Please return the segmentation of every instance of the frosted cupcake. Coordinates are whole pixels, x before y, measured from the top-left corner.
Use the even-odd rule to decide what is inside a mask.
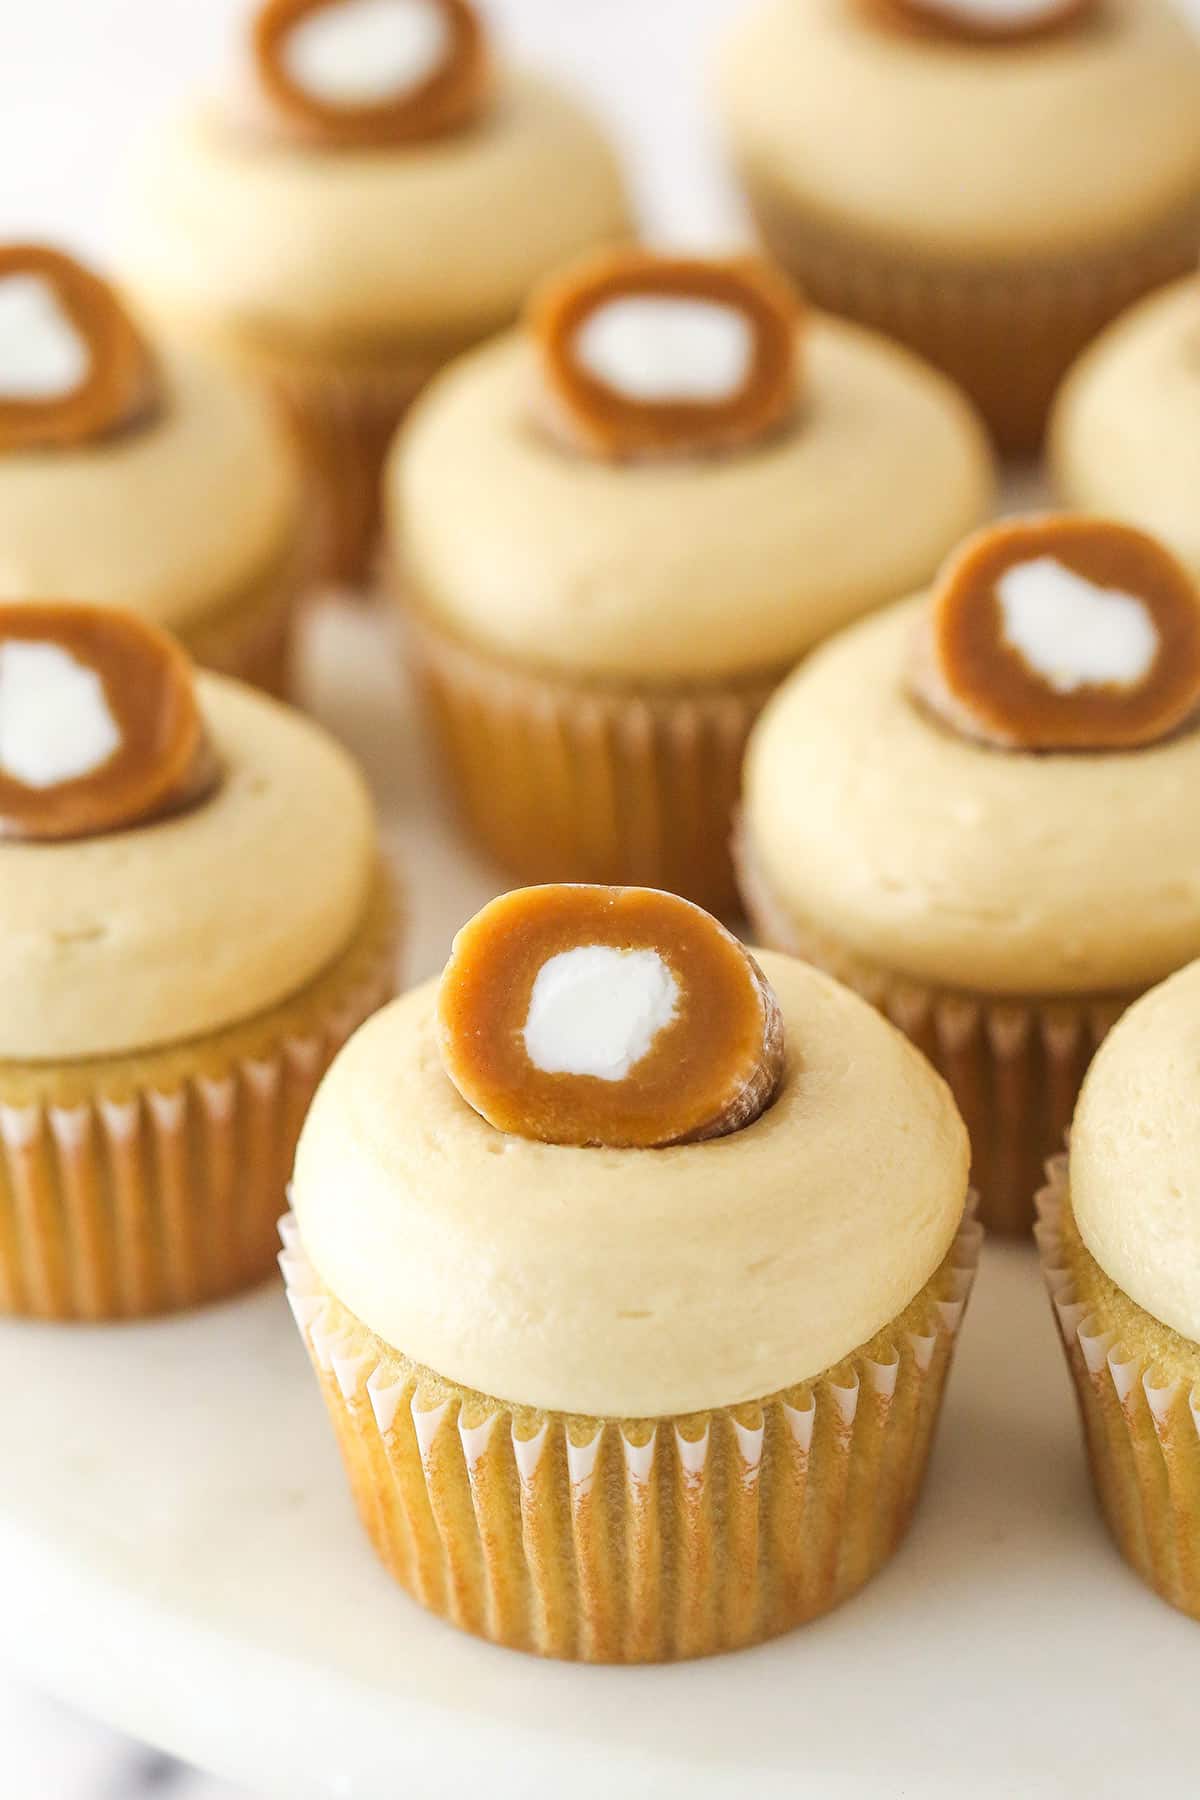
[[[504,867],[526,880],[635,881],[679,891],[719,912],[736,904],[727,843],[745,736],[765,699],[802,654],[840,625],[930,577],[953,541],[987,514],[993,476],[984,435],[970,407],[945,379],[882,339],[804,309],[769,265],[626,251],[591,256],[543,287],[521,333],[500,338],[452,366],[426,393],[399,439],[386,474],[389,529],[415,659],[432,701],[450,778],[468,826]]]
[[[115,609],[31,602],[0,606],[0,1310],[46,1318],[109,1319],[175,1309],[236,1291],[266,1274],[300,1122],[320,1076],[346,1035],[392,992],[396,926],[365,787],[349,757],[310,722],[237,683],[192,671],[180,648],[153,626]]]
[[[285,400],[327,499],[325,563],[332,578],[359,581],[368,570],[377,533],[379,465],[397,420],[421,384],[446,358],[512,321],[531,283],[563,257],[629,229],[621,181],[609,146],[589,117],[550,83],[497,65],[474,10],[462,0],[268,0],[255,9],[241,49],[240,70],[224,94],[194,105],[144,148],[125,206],[123,271],[140,304],[174,333],[198,335],[260,378]]]
[[[1056,384],[1084,344],[1135,299],[1193,266],[1200,237],[1200,46],[1172,0],[771,0],[740,27],[721,71],[720,102],[729,138],[767,245],[819,304],[888,331],[944,367],[974,396],[1006,449],[1036,446]]]
[[[1146,1582],[1171,1603],[1200,1620],[1200,1109],[1196,1079],[1200,1063],[1200,964],[1193,964],[1142,999],[1122,1019],[1099,1052],[1084,1085],[1071,1133],[1069,1159],[1057,1159],[1039,1203],[1039,1247],[1080,1405],[1092,1476],[1108,1524],[1119,1549]]]
[[[1193,275],[1149,297],[1109,328],[1069,374],[1055,406],[1049,439],[1052,470],[1059,493],[1074,507],[1119,517],[1158,535],[1200,576],[1200,307],[1200,279]]]
[[[446,974],[385,1010],[348,1044],[319,1091],[299,1148],[283,1266],[365,1526],[388,1569],[418,1600],[463,1628],[511,1647],[590,1661],[665,1661],[748,1645],[814,1617],[856,1590],[894,1550],[917,1497],[977,1249],[978,1230],[965,1218],[967,1139],[946,1088],[923,1060],[861,1001],[807,966],[773,955],[758,965],[710,917],[675,897],[642,889],[532,889],[496,900],[458,935]]]
[[[0,601],[73,598],[125,606],[177,635],[200,662],[281,693],[285,687],[291,628],[299,591],[311,571],[311,545],[302,521],[304,502],[295,454],[273,411],[242,377],[145,341],[106,282],[69,257],[41,245],[0,245]]]
[[[970,1132],[984,1223],[1027,1230],[1044,1159],[1060,1147],[1086,1065],[1105,1031],[1134,997],[1200,953],[1200,817],[1193,801],[1200,775],[1200,597],[1190,576],[1161,545],[1124,526],[1066,517],[1016,521],[982,533],[950,560],[932,595],[908,600],[842,635],[804,666],[767,709],[747,752],[740,859],[746,901],[763,940],[810,958],[870,997],[926,1051],[950,1082]]]

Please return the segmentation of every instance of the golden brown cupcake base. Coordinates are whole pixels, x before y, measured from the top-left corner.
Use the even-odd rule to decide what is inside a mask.
[[[1101,1508],[1117,1548],[1145,1582],[1169,1603],[1200,1620],[1200,1348],[1147,1314],[1105,1275],[1081,1240],[1070,1204],[1067,1158],[1059,1157],[1049,1166],[1047,1186],[1038,1197],[1037,1235],[1042,1262],[1080,1409],[1088,1457]]]
[[[58,1065],[0,1062],[0,1312],[63,1320],[129,1318],[180,1309],[232,1294],[265,1278],[277,1249],[276,1228],[302,1119],[320,1078],[349,1033],[394,992],[398,918],[391,882],[381,874],[370,911],[348,949],[302,992],[257,1018],[187,1043],[151,1052]]]
[[[944,1263],[902,1315],[859,1350],[813,1380],[759,1402],[679,1418],[605,1420],[513,1407],[441,1379],[388,1347],[326,1291],[303,1254],[292,1219],[282,1224],[289,1298],[324,1394],[363,1524],[390,1573],[421,1603],[463,1629],[509,1647],[587,1662],[665,1662],[748,1646],[809,1621],[849,1597],[887,1560],[905,1531],[918,1497],[956,1336],[973,1280],[981,1233],[968,1215]]]
[[[725,917],[740,910],[728,844],[745,746],[754,721],[785,671],[721,688],[640,688],[527,673],[476,651],[410,608],[407,639],[415,671],[427,696],[449,780],[464,822],[495,860],[524,883],[579,882],[656,886],[679,894]]]
[[[771,892],[741,829],[734,843],[740,889],[759,943],[802,957],[861,994],[918,1046],[948,1082],[968,1130],[972,1148],[971,1186],[979,1193],[979,1219],[991,1233],[1029,1232],[1045,1163],[1062,1145],[1088,1065],[1106,1033],[1139,993],[1013,998],[932,987],[870,962],[829,933],[794,917]]]
[[[899,250],[851,238],[817,217],[803,218],[794,199],[747,172],[747,191],[765,245],[801,287],[811,305],[857,320],[907,344],[956,380],[977,403],[1002,450],[1031,453],[1040,444],[1052,398],[1064,374],[1087,343],[1140,296],[1194,269],[1200,234],[1200,202],[1192,202],[1115,251],[1078,254],[1062,261],[973,268],[905,258]]]
[[[287,555],[213,615],[204,618],[178,634],[191,655],[202,666],[253,684],[277,698],[286,698],[290,689],[293,642],[300,604],[312,581],[313,550],[304,533]]]

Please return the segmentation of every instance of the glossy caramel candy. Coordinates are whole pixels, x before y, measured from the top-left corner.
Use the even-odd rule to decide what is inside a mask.
[[[0,244],[0,452],[73,446],[117,433],[149,417],[159,401],[158,382],[154,358],[109,284],[68,256],[41,244]]]
[[[1186,724],[1200,710],[1200,592],[1191,576],[1170,552],[1152,537],[1123,524],[1078,516],[1045,516],[1007,522],[975,535],[953,556],[940,575],[918,644],[913,683],[919,697],[960,733],[1001,747],[1026,751],[1122,750],[1155,743]]]
[[[492,68],[485,33],[475,9],[465,0],[267,0],[255,17],[252,30],[253,72],[261,101],[282,136],[334,148],[363,149],[394,146],[431,139],[469,126],[482,112],[491,94]]]
[[[1097,10],[1098,0],[857,0],[863,10],[882,21],[906,29],[986,43],[998,43],[1043,37],[1082,22],[1088,15]]]
[[[203,732],[190,663],[174,639],[132,614],[99,606],[39,602],[0,604],[0,836],[42,841],[91,837],[161,817],[196,801],[215,781],[215,763]]]
[[[611,460],[676,457],[731,450],[757,441],[782,425],[796,410],[800,299],[784,277],[762,261],[672,257],[629,247],[590,256],[541,288],[530,304],[528,320],[538,352],[540,387],[538,411],[546,426],[570,448]]]
[[[438,996],[439,1043],[446,1073],[470,1106],[499,1131],[555,1144],[597,1147],[659,1147],[720,1137],[748,1126],[772,1103],[785,1062],[783,1028],[778,1004],[761,970],[734,937],[701,908],[657,889],[558,884],[519,890],[490,903],[457,934]]]

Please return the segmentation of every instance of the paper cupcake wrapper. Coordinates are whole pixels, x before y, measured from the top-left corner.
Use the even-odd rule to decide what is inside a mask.
[[[324,1394],[362,1521],[385,1566],[415,1599],[458,1626],[500,1644],[544,1655],[598,1662],[673,1660],[751,1645],[821,1614],[857,1590],[894,1551],[917,1501],[956,1338],[973,1280],[982,1233],[969,1210],[944,1264],[901,1316],[867,1345],[812,1381],[759,1402],[679,1418],[604,1420],[511,1406],[443,1380],[385,1345],[324,1288],[303,1251],[293,1217],[281,1221],[288,1298]]]
[[[393,992],[397,925],[395,904],[382,885],[369,918],[337,963],[295,999],[238,1027],[158,1052],[55,1067],[0,1063],[0,1312],[60,1320],[131,1318],[190,1306],[239,1291],[267,1276],[277,1251],[277,1225],[300,1127],[317,1083],[348,1035]]]
[[[1034,1220],[1034,1199],[1042,1180],[1046,1159],[1062,1146],[1088,1064],[1106,1033],[1137,994],[1016,998],[941,989],[914,981],[860,956],[832,935],[794,917],[770,891],[748,843],[742,826],[734,842],[741,892],[759,943],[800,957],[831,974],[867,999],[920,1048],[949,1084],[971,1138],[972,1183],[980,1197],[980,1218],[989,1232],[1029,1232]]]
[[[319,524],[315,561],[318,578],[336,586],[362,589],[377,579],[382,515],[382,472],[389,448],[403,416],[438,364],[425,361],[390,369],[385,365],[341,372],[327,365],[290,371],[276,359],[262,374],[292,425],[301,456],[319,497]]]
[[[213,614],[180,634],[191,655],[203,666],[251,683],[278,698],[285,698],[290,684],[290,662],[294,627],[301,597],[314,578],[314,549],[310,533],[301,529],[287,555]]]
[[[738,909],[729,840],[745,745],[754,722],[780,677],[767,677],[740,685],[656,690],[598,686],[518,670],[481,654],[442,631],[414,606],[409,613],[408,644],[419,681],[426,695],[459,811],[472,834],[503,867],[523,882],[568,881],[646,885],[678,893],[722,916]]]
[[[1171,1604],[1200,1620],[1200,1349],[1150,1317],[1104,1275],[1080,1239],[1070,1211],[1067,1158],[1059,1156],[1048,1165],[1047,1185],[1038,1196],[1037,1238],[1042,1265],[1079,1404],[1092,1477],[1105,1519],[1119,1550],[1147,1584]]]
[[[1115,248],[1061,259],[976,267],[920,261],[896,249],[860,240],[802,212],[793,197],[751,175],[747,177],[748,195],[764,242],[815,305],[859,321],[905,343],[953,377],[974,398],[1003,449],[1025,453],[1038,447],[1054,392],[1075,357],[1100,330],[1144,294],[1194,269],[1200,238],[1200,204],[1194,201]]]

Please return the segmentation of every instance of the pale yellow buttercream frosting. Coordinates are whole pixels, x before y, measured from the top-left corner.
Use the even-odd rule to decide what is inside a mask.
[[[1146,1312],[1200,1344],[1200,963],[1194,963],[1144,997],[1124,1014],[1097,1053],[1084,1085],[1070,1135],[1070,1203],[1082,1238],[1103,1271]]]
[[[379,1013],[345,1047],[318,1092],[298,1149],[293,1198],[305,1250],[325,1283],[352,1312],[396,1349],[455,1381],[508,1401],[600,1416],[639,1417],[700,1410],[760,1397],[815,1375],[867,1340],[908,1304],[939,1265],[958,1227],[966,1195],[968,1151],[965,1132],[947,1089],[923,1058],[866,1004],[818,972],[783,956],[763,955],[761,963],[781,1002],[789,1047],[780,1096],[753,1125],[720,1140],[669,1149],[615,1151],[554,1146],[500,1133],[469,1108],[442,1070],[436,1042],[435,984],[425,985]]]
[[[1074,507],[1124,519],[1158,536],[1200,574],[1200,276],[1191,276],[1146,299],[1107,330],[1071,372],[1056,404],[1050,435],[1052,468],[1060,493]]]
[[[774,0],[740,24],[721,73],[720,98],[727,128],[747,175],[832,227],[859,233],[905,254],[992,262],[1031,257],[1057,259],[1084,249],[1102,249],[1158,222],[1200,194],[1200,47],[1172,0],[1107,0],[1086,24],[1040,40],[998,45],[910,33],[872,19],[856,0]]]
[[[160,414],[145,425],[81,445],[0,453],[0,598],[7,600],[65,599],[122,605],[174,630],[186,630],[223,608],[290,554],[301,513],[301,485],[294,454],[268,403],[247,384],[206,362],[173,352],[161,359],[164,392]]]
[[[1138,751],[1037,755],[984,747],[935,720],[910,697],[907,682],[913,639],[925,600],[918,597],[865,621],[814,654],[771,700],[748,746],[743,811],[749,854],[769,893],[800,921],[824,929],[871,961],[924,982],[998,994],[1077,994],[1148,986],[1200,953],[1200,728]]]
[[[445,625],[480,647],[519,662],[582,675],[669,682],[775,670],[845,622],[929,577],[950,546],[986,514],[992,494],[992,465],[982,430],[966,401],[946,379],[877,335],[818,314],[805,327],[799,411],[787,429],[741,452],[651,463],[613,464],[564,450],[530,421],[536,379],[532,347],[521,335],[506,336],[460,360],[433,383],[397,444],[386,477],[389,519],[414,596]]]
[[[624,233],[629,226],[619,170],[607,142],[591,118],[550,84],[529,75],[508,75],[486,117],[474,128],[391,150],[328,150],[263,142],[233,125],[217,101],[197,106],[169,122],[141,149],[122,209],[119,260],[132,291],[155,315],[272,342],[366,354],[466,341],[509,321],[535,278],[586,246]]]
[[[24,1061],[76,1059],[146,1049],[183,1040],[245,1019],[301,989],[346,947],[367,910],[377,867],[373,815],[365,782],[349,755],[312,722],[237,683],[204,674],[197,677],[202,714],[223,774],[214,794],[185,813],[131,830],[60,843],[0,842],[0,1058]]]

